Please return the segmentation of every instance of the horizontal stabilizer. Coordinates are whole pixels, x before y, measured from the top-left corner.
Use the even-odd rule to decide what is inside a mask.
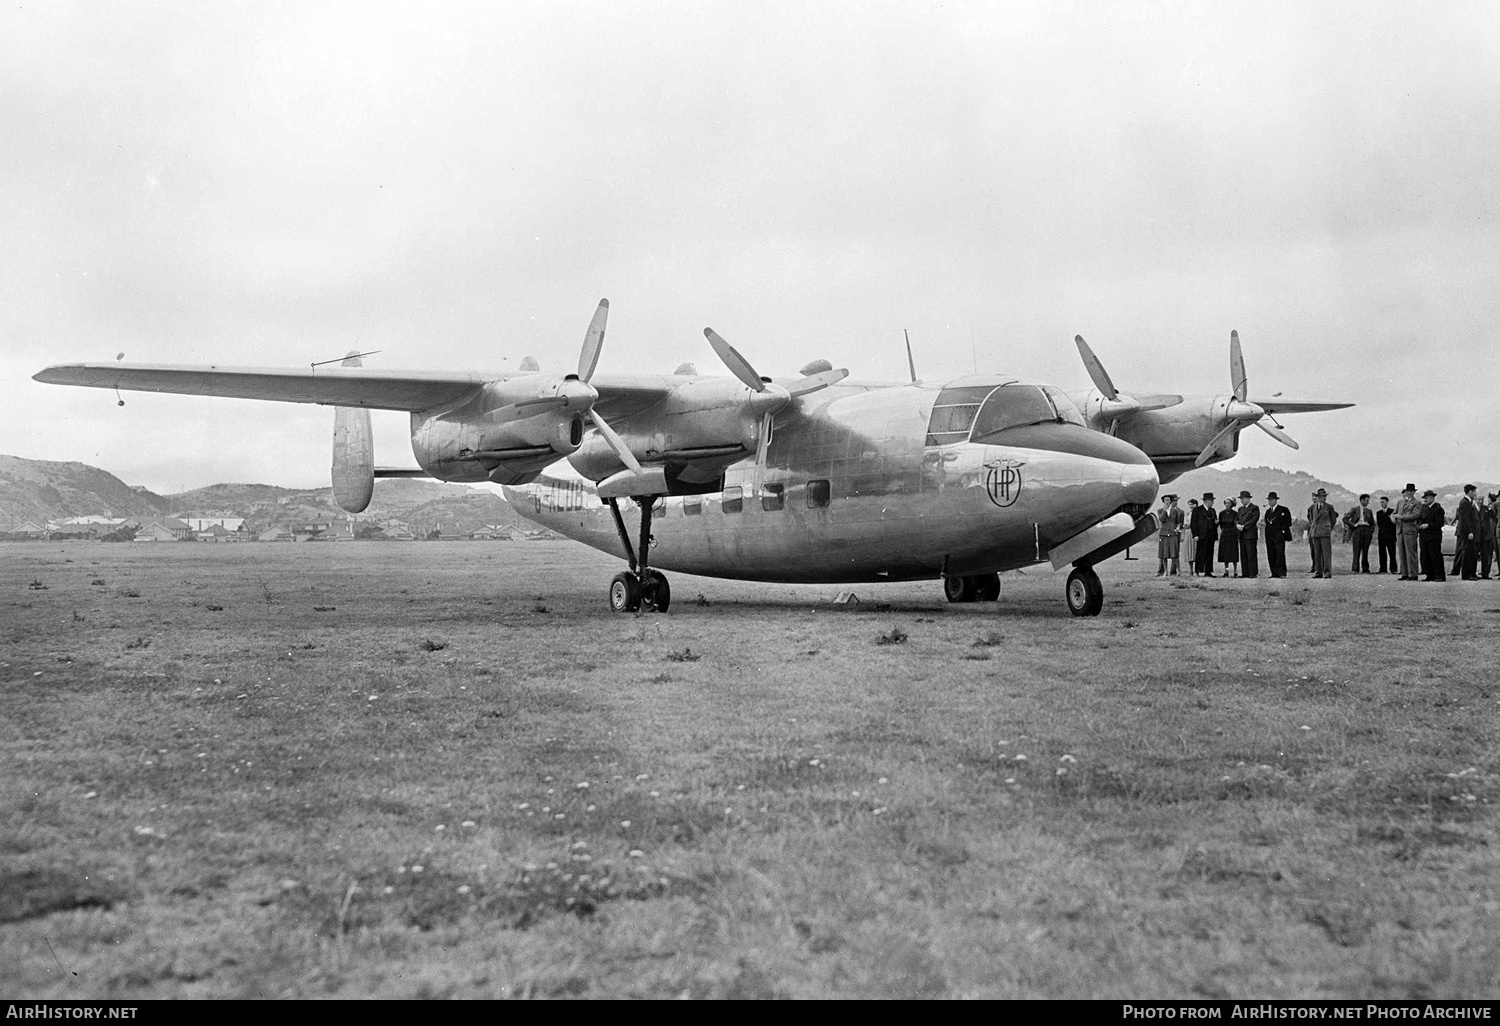
[[[383,468],[375,467],[372,472],[375,478],[389,478],[436,479],[428,472],[419,468]]]

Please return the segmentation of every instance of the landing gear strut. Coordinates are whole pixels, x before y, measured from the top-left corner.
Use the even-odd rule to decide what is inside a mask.
[[[649,611],[665,612],[670,604],[670,588],[666,577],[659,571],[648,567],[649,552],[652,541],[650,530],[653,506],[657,496],[643,496],[634,499],[640,509],[639,562],[616,499],[607,499],[631,570],[616,575],[610,584],[609,599],[611,609],[616,612],[636,612],[643,607]]]
[[[1075,616],[1097,616],[1101,610],[1103,602],[1103,588],[1097,574],[1091,566],[1077,565],[1070,574],[1065,585],[1065,595],[1070,612]]]

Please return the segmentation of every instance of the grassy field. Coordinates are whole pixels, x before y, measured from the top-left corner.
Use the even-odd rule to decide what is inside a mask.
[[[1154,578],[1155,560],[1106,563],[1104,615],[1080,622],[1066,614],[1060,574],[1006,575],[999,605],[947,606],[936,584],[857,587],[859,605],[833,605],[836,588],[751,585],[676,576],[668,615],[613,616],[604,591],[618,563],[569,543],[217,545],[0,544],[0,993],[12,997],[1235,997],[1500,998],[1500,685],[1495,684],[1500,582],[1428,584],[1373,577],[1239,581]]]

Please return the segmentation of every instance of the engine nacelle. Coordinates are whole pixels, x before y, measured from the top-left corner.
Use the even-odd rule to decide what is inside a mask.
[[[643,464],[665,464],[668,468],[690,464],[708,468],[721,468],[757,451],[762,420],[762,398],[748,394],[744,386],[733,380],[709,379],[683,383],[652,411],[644,430],[627,421],[612,425],[636,459]],[[568,460],[581,475],[598,483],[621,470],[624,465],[608,442],[597,433],[590,435]]]

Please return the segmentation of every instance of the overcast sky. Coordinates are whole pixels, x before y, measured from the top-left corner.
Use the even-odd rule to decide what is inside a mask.
[[[1252,395],[1356,401],[1356,410],[1286,418],[1299,453],[1248,430],[1236,461],[1304,470],[1355,487],[1499,477],[1492,417],[1500,369],[1492,332],[1500,316],[1500,8],[1491,2],[1209,3],[544,3],[422,4],[48,3],[0,12],[0,453],[90,463],[163,493],[224,481],[326,484],[333,412],[329,408],[127,393],[42,385],[29,377],[48,363],[89,360],[298,366],[366,347],[379,367],[507,369],[536,354],[545,369],[570,369],[598,298],[613,304],[602,372],[718,368],[701,330],[712,325],[766,374],[787,374],[821,356],[861,377],[904,379],[906,327],[924,379],[992,369],[1087,388],[1072,338],[1082,332],[1121,386],[1153,391],[1227,392],[1229,330],[1243,338]],[[405,415],[376,413],[378,463],[412,465]]]

